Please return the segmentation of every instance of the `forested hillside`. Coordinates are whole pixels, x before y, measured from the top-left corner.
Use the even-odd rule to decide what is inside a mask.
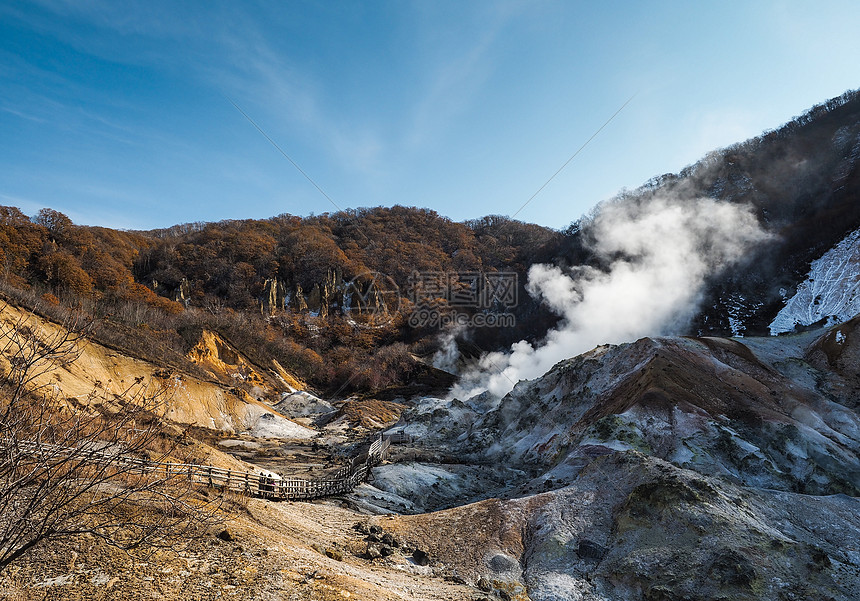
[[[557,256],[564,236],[552,230],[495,216],[458,224],[427,209],[396,207],[363,209],[303,218],[283,214],[269,219],[186,224],[156,231],[134,232],[76,225],[65,215],[45,208],[31,219],[15,207],[0,208],[0,259],[7,293],[44,311],[73,310],[96,319],[95,331],[102,341],[161,362],[179,362],[204,328],[216,330],[263,363],[271,355],[315,387],[366,391],[410,383],[421,370],[411,356],[432,354],[440,331],[438,326],[411,327],[406,323],[410,310],[410,278],[413,273],[469,273],[517,272],[519,289],[518,327],[483,331],[474,342],[482,348],[498,348],[546,328],[554,319],[525,294],[525,270],[534,262]],[[371,327],[357,323],[342,295],[353,279],[369,273],[380,273],[402,299],[398,305],[371,307],[386,314]]]

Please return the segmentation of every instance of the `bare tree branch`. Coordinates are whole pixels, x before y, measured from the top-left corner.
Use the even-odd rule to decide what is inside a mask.
[[[160,384],[148,384],[141,378],[117,396],[95,390],[84,400],[63,399],[57,388],[47,383],[46,375],[78,358],[84,347],[88,325],[71,320],[59,328],[45,328],[32,312],[12,322],[0,322],[0,530],[0,572],[44,541],[88,532],[121,549],[171,547],[181,546],[191,531],[217,521],[219,500],[211,501],[196,494],[188,477],[150,467],[170,460],[184,463],[177,443],[165,437],[161,416],[166,394]]]

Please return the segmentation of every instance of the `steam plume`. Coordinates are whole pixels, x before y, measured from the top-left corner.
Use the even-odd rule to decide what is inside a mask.
[[[444,333],[439,340],[440,344],[440,348],[434,355],[432,359],[432,365],[436,368],[453,374],[457,374],[457,362],[459,358],[459,353],[456,341],[457,337],[464,332],[465,327],[460,325],[456,325]]]
[[[682,200],[656,197],[643,202],[628,199],[603,205],[587,227],[592,250],[609,268],[577,267],[569,276],[556,266],[537,264],[529,269],[527,289],[532,296],[541,297],[563,320],[537,347],[523,340],[515,343],[508,353],[489,353],[482,358],[477,367],[464,374],[450,395],[464,400],[487,389],[497,397],[509,392],[517,381],[541,376],[559,361],[584,352],[600,344],[631,341],[644,336],[677,333],[688,325],[698,307],[705,278],[732,265],[752,246],[767,237],[749,208],[706,198]]]

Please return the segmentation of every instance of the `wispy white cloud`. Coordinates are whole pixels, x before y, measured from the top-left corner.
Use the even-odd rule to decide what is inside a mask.
[[[39,0],[39,5],[64,19],[78,19],[109,33],[129,39],[129,48],[146,47],[146,52],[114,51],[115,39],[86,36],[83,30],[65,29],[61,32],[75,47],[99,57],[134,64],[147,64],[170,70],[211,90],[213,102],[220,102],[219,93],[234,99],[299,163],[307,167],[311,160],[325,161],[326,167],[372,184],[391,178],[391,166],[401,161],[403,152],[413,152],[447,136],[451,123],[471,109],[496,66],[494,53],[500,34],[522,8],[521,2],[480,5],[457,10],[464,19],[450,39],[440,21],[450,22],[451,15],[432,8],[419,8],[436,13],[431,23],[424,25],[422,19],[398,21],[404,39],[412,41],[401,50],[416,54],[414,61],[419,65],[416,90],[397,97],[403,104],[384,116],[373,107],[349,107],[342,98],[355,95],[357,102],[377,102],[370,90],[375,82],[363,82],[363,90],[342,89],[341,97],[335,97],[325,73],[284,49],[283,39],[286,20],[293,11],[252,4],[215,4],[206,11],[188,11],[171,3],[134,2],[118,4],[104,0]],[[104,135],[122,136],[108,115],[90,114]],[[437,44],[440,36],[454,43]]]
[[[694,110],[685,117],[687,135],[678,147],[678,165],[690,164],[716,149],[722,148],[760,134],[764,123],[769,123],[751,109],[727,106],[705,110]]]
[[[241,21],[241,27],[220,27],[208,40],[224,58],[224,62],[198,62],[195,69],[202,79],[216,90],[240,103],[269,135],[279,139],[278,132],[289,132],[307,148],[315,147],[345,171],[370,177],[378,176],[385,161],[383,156],[391,147],[382,132],[372,123],[354,119],[353,115],[342,114],[335,108],[336,102],[327,101],[322,83],[317,76],[283,51],[271,37],[271,32],[262,28],[258,17],[237,12],[229,17]],[[302,156],[293,156],[301,165],[304,161]],[[284,148],[292,155],[292,148]]]
[[[46,123],[48,120],[42,118],[23,111],[7,107],[0,107],[0,111],[6,112],[23,119],[40,123]]]
[[[428,77],[412,110],[411,126],[405,140],[408,147],[419,147],[440,136],[453,120],[472,107],[476,97],[496,68],[495,46],[503,30],[516,15],[521,7],[516,3],[497,5],[492,12],[480,20],[480,26],[457,37],[453,36],[437,37],[440,31],[433,25],[433,34],[424,39],[423,53],[428,57],[426,67]]]

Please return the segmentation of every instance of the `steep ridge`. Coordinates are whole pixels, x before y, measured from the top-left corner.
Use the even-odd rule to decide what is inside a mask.
[[[91,341],[82,340],[77,344],[75,361],[56,361],[55,369],[43,374],[33,382],[33,386],[47,386],[56,389],[65,397],[85,404],[94,392],[110,400],[143,381],[153,392],[159,390],[163,400],[163,416],[176,424],[201,427],[226,433],[236,433],[247,431],[259,436],[275,436],[287,438],[311,438],[315,432],[289,420],[242,390],[224,386],[212,381],[207,381],[176,371],[160,368],[148,362],[130,357]],[[40,317],[10,305],[5,305],[0,310],[0,319],[7,328],[23,322],[40,338],[47,339],[62,332],[62,327]]]

